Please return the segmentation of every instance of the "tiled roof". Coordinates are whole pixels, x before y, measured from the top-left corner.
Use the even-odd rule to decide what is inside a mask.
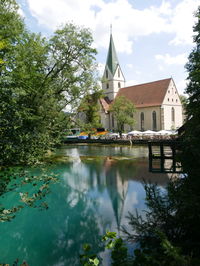
[[[119,90],[116,97],[120,96],[124,96],[133,102],[135,106],[139,108],[140,107],[160,106],[161,105],[163,101],[171,80],[171,78],[167,78],[169,79],[165,79],[147,83],[143,84],[136,85],[128,87],[122,88]]]
[[[106,98],[102,98],[101,97],[100,102],[105,112],[107,112],[109,109],[109,105],[111,102],[108,97],[104,97]]]

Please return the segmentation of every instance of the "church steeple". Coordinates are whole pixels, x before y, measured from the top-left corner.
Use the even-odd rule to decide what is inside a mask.
[[[106,63],[102,81],[102,88],[104,92],[105,95],[111,100],[113,100],[115,97],[119,89],[125,86],[125,81],[124,76],[121,70],[118,59],[112,35],[112,31],[110,34],[110,41],[109,46]]]
[[[106,65],[107,65],[109,69],[112,74],[113,75],[114,75],[118,65],[119,65],[119,64],[115,48],[113,39],[112,34],[112,32],[110,36],[110,41],[108,53],[107,58]]]

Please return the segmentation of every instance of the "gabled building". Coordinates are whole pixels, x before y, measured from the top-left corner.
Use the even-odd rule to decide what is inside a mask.
[[[133,86],[125,87],[125,79],[118,60],[113,38],[111,33],[109,47],[106,64],[102,79],[102,87],[105,97],[100,100],[101,109],[100,113],[101,117],[101,122],[104,127],[109,130],[116,130],[116,122],[112,114],[109,110],[110,104],[114,101],[116,97],[124,96],[133,102],[136,108],[136,112],[134,118],[136,122],[134,128],[127,127],[126,130],[128,131],[133,129],[142,131],[147,130],[169,130],[179,128],[182,124],[182,107],[178,92],[175,83],[172,78],[165,79]]]

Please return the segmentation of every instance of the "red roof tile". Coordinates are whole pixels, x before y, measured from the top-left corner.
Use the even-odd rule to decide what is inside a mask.
[[[163,101],[170,82],[172,78],[167,78],[169,79],[165,79],[147,83],[143,84],[136,85],[128,87],[121,88],[118,92],[116,97],[120,96],[124,96],[133,102],[136,107],[142,107],[159,106],[161,105]]]
[[[101,97],[100,102],[105,112],[106,110],[106,113],[109,109],[109,105],[111,102],[108,97],[104,97],[106,98],[102,98]]]

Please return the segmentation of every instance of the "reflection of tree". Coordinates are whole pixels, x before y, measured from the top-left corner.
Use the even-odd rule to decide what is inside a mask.
[[[82,156],[79,160],[66,163],[61,163],[56,166],[52,164],[52,169],[48,170],[60,176],[61,183],[52,185],[51,192],[47,198],[49,209],[43,212],[38,212],[38,210],[26,208],[10,223],[2,224],[0,230],[0,234],[3,240],[0,244],[0,253],[5,259],[10,258],[10,262],[13,262],[17,256],[20,260],[24,259],[31,265],[77,265],[79,260],[78,257],[82,244],[88,241],[94,248],[99,244],[100,236],[106,228],[111,228],[113,220],[112,208],[115,215],[117,225],[120,225],[123,210],[128,188],[128,181],[133,180],[142,181],[143,176],[148,168],[147,161],[143,163],[134,162],[132,159],[122,159],[119,157],[96,157]],[[117,150],[118,154],[120,156],[121,151]],[[105,209],[103,205],[107,205]],[[102,199],[103,195],[106,198]]]
[[[101,228],[98,222],[98,217],[96,212],[97,202],[93,199],[89,198],[86,193],[78,189],[72,188],[66,181],[53,186],[51,195],[47,199],[48,204],[50,207],[47,211],[43,212],[27,209],[22,212],[13,222],[13,228],[10,223],[3,224],[0,233],[4,240],[4,247],[0,247],[0,252],[4,257],[0,259],[7,260],[9,258],[12,262],[17,256],[20,260],[24,259],[31,265],[36,265],[40,266],[47,265],[79,265],[79,256],[82,247],[85,242],[89,243],[94,247],[98,247],[100,243]],[[6,254],[1,249],[6,247]],[[97,252],[98,250],[93,251]]]

